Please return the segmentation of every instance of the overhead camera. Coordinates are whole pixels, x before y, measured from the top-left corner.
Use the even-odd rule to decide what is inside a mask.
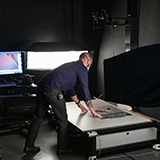
[[[108,13],[107,15],[107,11],[103,9],[102,10],[99,15],[99,12],[92,12],[92,16],[93,20],[97,21],[102,20],[107,20],[109,15]]]
[[[99,26],[103,23],[104,24],[108,22],[108,19],[109,15],[105,9],[101,9],[103,10],[99,13],[100,12],[92,12],[92,18],[94,22],[94,27],[98,27]]]
[[[102,9],[101,12],[97,12],[97,11],[92,12],[93,26],[94,29],[99,28],[100,28],[104,27],[108,25],[112,25],[115,28],[119,26],[120,25],[130,25],[131,23],[131,16],[130,14],[125,17],[109,17],[109,14],[108,14],[106,9]]]

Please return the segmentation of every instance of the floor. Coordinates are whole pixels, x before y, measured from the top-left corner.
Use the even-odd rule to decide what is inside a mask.
[[[23,153],[23,149],[27,132],[27,129],[23,129],[19,131],[10,132],[1,134],[0,137],[0,146],[1,144],[0,153],[1,157],[0,160],[88,160],[89,158],[86,154],[84,149],[85,145],[86,144],[80,145],[79,145],[78,149],[77,147],[74,153],[69,154],[65,155],[57,156],[56,151],[57,138],[57,133],[56,129],[48,125],[48,121],[44,120],[41,127],[39,134],[36,141],[36,145],[41,147],[41,151],[37,154],[27,154]],[[160,158],[160,151],[153,150],[152,148],[147,148],[145,149],[138,150],[117,154],[112,155],[108,155],[97,157],[97,160],[159,160]],[[22,120],[21,123],[18,119],[18,120],[14,118],[11,120],[15,123],[24,124]]]

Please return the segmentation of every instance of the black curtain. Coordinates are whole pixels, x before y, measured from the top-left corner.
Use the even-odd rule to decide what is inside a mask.
[[[153,45],[142,47],[126,52],[114,57],[107,59],[104,60],[104,72],[105,92],[105,100],[114,102],[119,103],[127,104],[132,106],[143,107],[156,107],[160,106],[160,44],[157,44]]]

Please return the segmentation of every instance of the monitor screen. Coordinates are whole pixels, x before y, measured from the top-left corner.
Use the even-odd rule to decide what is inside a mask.
[[[23,64],[22,51],[2,51],[4,52],[0,52],[0,75],[18,74],[23,74]]]
[[[48,70],[56,68],[61,65],[68,62],[80,60],[79,59],[80,54],[84,52],[88,52],[87,50],[83,50],[81,51],[61,51],[39,52],[28,51],[27,54],[27,62],[26,69],[31,70]]]

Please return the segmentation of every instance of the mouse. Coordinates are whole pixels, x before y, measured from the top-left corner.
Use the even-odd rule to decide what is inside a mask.
[[[160,144],[155,144],[152,148],[156,150],[160,150]]]

